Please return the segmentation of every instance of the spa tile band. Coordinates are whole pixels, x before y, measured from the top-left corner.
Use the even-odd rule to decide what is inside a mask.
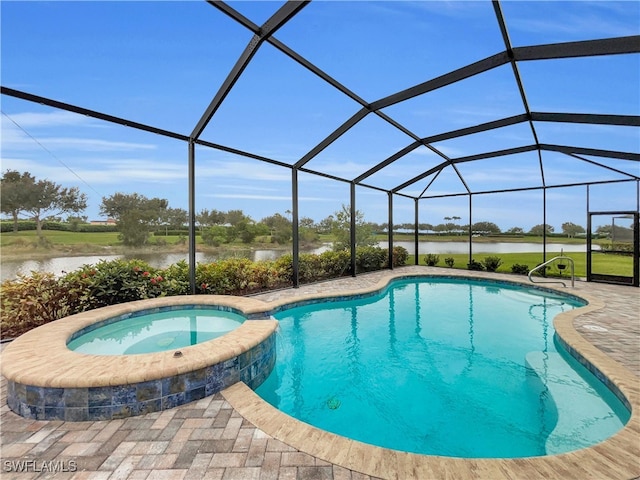
[[[275,361],[275,331],[264,341],[238,356],[217,364],[175,376],[127,385],[107,386],[83,388],[54,388],[25,385],[9,380],[7,384],[7,402],[11,410],[26,418],[38,420],[87,421],[108,420],[146,414],[171,408],[215,394],[241,380],[253,389],[257,388],[272,371]]]

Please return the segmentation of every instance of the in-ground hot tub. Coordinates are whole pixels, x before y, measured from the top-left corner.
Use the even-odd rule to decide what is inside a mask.
[[[246,298],[223,296],[180,296],[138,301],[93,310],[55,321],[26,333],[8,345],[2,355],[2,374],[7,378],[7,401],[10,409],[24,417],[40,420],[93,421],[128,417],[167,409],[212,395],[241,380],[254,389],[269,375],[275,362],[275,333],[278,323],[266,314],[263,302]],[[193,345],[165,351],[127,355],[97,355],[73,351],[68,348],[68,342],[97,327],[140,317],[140,312],[157,314],[176,309],[196,309],[206,307],[241,315],[247,318],[238,327],[216,338]]]
[[[226,307],[205,305],[189,305],[156,308],[129,313],[93,324],[75,333],[67,343],[69,349],[81,353],[107,355],[131,355],[176,350],[208,341],[221,336],[239,327],[247,319],[244,315]]]

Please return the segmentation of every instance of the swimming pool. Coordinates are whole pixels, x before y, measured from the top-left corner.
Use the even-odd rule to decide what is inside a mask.
[[[194,305],[188,308],[148,311],[141,311],[107,320],[75,333],[67,345],[69,349],[81,353],[100,355],[126,355],[158,352],[191,346],[217,338],[240,326],[247,319],[241,314],[207,306]]]
[[[631,415],[618,398],[557,344],[552,323],[553,316],[585,304],[577,298],[556,293],[499,282],[434,278],[395,281],[382,293],[350,300],[342,299],[284,308],[274,315],[281,322],[275,370],[256,391],[264,399],[289,415],[328,431],[371,444],[409,452],[457,457],[530,457],[570,451],[598,443],[621,429]]]

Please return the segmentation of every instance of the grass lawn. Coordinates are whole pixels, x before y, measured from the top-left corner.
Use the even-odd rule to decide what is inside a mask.
[[[117,232],[74,232],[46,230],[42,232],[44,238],[53,244],[58,245],[70,245],[89,244],[103,246],[117,245],[119,242]],[[38,244],[38,239],[36,231],[21,231],[17,232],[9,232],[3,233],[0,237],[0,246],[4,247],[11,246],[25,246],[28,244]]]
[[[612,275],[633,276],[633,257],[608,254],[595,254],[593,258],[593,272]],[[473,255],[475,260],[481,262],[488,256],[498,256],[504,263],[498,268],[497,273],[511,273],[511,266],[515,264],[526,265],[531,269],[542,262],[542,253],[522,253],[484,254]],[[564,255],[573,258],[576,277],[586,277],[586,253],[576,252],[571,252]],[[468,254],[441,254],[437,267],[446,267],[445,258],[454,258],[454,268],[467,269]],[[552,265],[547,275],[557,276],[561,270]],[[414,265],[414,255],[410,255],[407,264]],[[570,270],[568,266],[563,276],[569,278]],[[547,261],[557,255],[547,253]],[[420,264],[424,266],[424,255],[420,255]]]
[[[496,235],[494,236],[481,236],[473,237],[473,243],[530,243],[543,244],[543,236],[524,236]],[[422,234],[418,237],[420,242],[460,242],[467,243],[469,239],[468,235],[446,235]],[[570,238],[563,236],[548,236],[546,239],[547,244],[561,243],[560,244],[582,245],[586,244],[586,238]],[[395,242],[401,241],[404,242],[414,242],[414,234],[400,233],[393,236]],[[385,242],[389,237],[385,234],[376,234],[375,237],[377,241]],[[595,244],[609,243],[609,239],[597,239],[595,238],[591,241]]]

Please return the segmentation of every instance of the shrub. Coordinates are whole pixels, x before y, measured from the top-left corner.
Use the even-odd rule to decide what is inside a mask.
[[[41,228],[44,230],[88,232],[116,232],[118,228],[114,225],[95,225],[73,222],[56,222],[44,221]],[[18,231],[31,231],[36,230],[36,222],[32,220],[19,220],[17,224]],[[13,221],[0,221],[0,232],[4,233],[13,231]]]
[[[440,257],[439,259],[439,255],[430,253],[425,255],[424,260],[425,264],[428,266],[435,266],[439,263]]]
[[[468,270],[478,271],[482,271],[485,269],[484,268],[483,264],[473,259],[471,259],[471,260],[467,265]]]
[[[262,290],[270,288],[274,286],[278,286],[279,282],[277,275],[273,266],[273,262],[269,261],[264,261],[260,262],[253,262],[250,275],[250,282],[247,289],[250,291]]]
[[[529,271],[530,270],[528,265],[513,264],[511,267],[511,272],[515,274],[518,274],[527,275]]]
[[[198,293],[215,294],[241,294],[246,292],[252,282],[251,275],[253,262],[245,258],[231,258],[207,264],[198,264],[196,268],[197,289],[200,288]]]
[[[393,267],[396,267],[406,265],[409,255],[408,250],[401,246],[393,246]]]
[[[487,257],[486,256],[483,262],[482,262],[485,269],[489,272],[495,272],[498,268],[503,262],[502,261],[499,257],[491,256]]]
[[[17,230],[20,231],[36,230],[36,222],[31,220],[19,220],[17,223]],[[2,221],[0,224],[0,232],[4,233],[7,232],[12,232],[14,227],[14,221]]]
[[[310,254],[301,254],[299,257],[299,281],[308,283],[325,277],[321,259],[318,255]]]
[[[100,232],[117,232],[118,230],[117,225],[99,225],[83,224],[79,224],[77,231],[80,232],[93,232],[91,233]]]
[[[53,274],[49,273],[32,272],[30,276],[19,275],[17,280],[8,280],[1,284],[2,298],[0,305],[0,331],[3,338],[13,338],[33,328],[74,313],[73,295],[70,295],[66,285],[61,283]]]
[[[320,254],[319,256],[325,278],[336,278],[349,273],[351,261],[350,251],[327,251]]]
[[[282,256],[275,260],[273,267],[277,277],[279,281],[283,284],[291,284],[293,281],[293,258],[291,254],[287,254]]]
[[[451,268],[453,267],[455,262],[454,258],[450,257],[448,257],[444,259],[446,265]]]
[[[196,292],[203,294],[223,294],[229,291],[230,287],[230,282],[222,275],[222,271],[219,267],[220,262],[215,262],[213,263],[198,263],[196,267]]]
[[[356,272],[364,272],[380,270],[383,266],[388,257],[387,250],[379,247],[369,246],[364,246],[356,248]]]
[[[117,259],[109,261],[101,261],[94,265],[86,265],[74,272],[68,274],[62,278],[60,282],[72,285],[77,298],[78,311],[82,311],[105,306],[166,295],[163,289],[164,278],[158,270],[141,260],[127,260]]]
[[[189,276],[189,268],[187,263],[185,260],[181,260],[165,268],[160,273],[164,278],[163,288],[166,295],[185,295],[190,293]]]

